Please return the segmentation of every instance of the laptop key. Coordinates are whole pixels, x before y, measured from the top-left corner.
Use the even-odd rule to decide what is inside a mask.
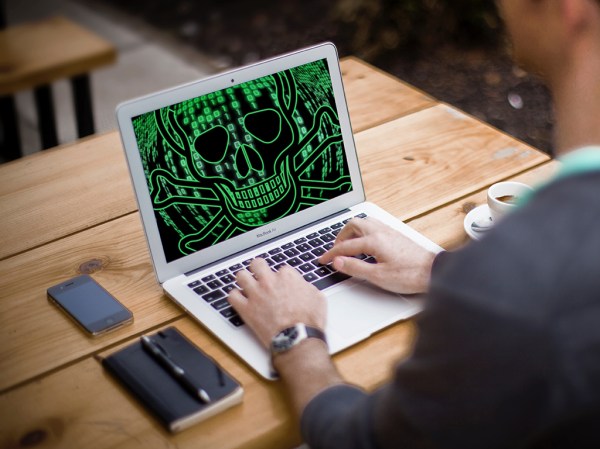
[[[308,240],[307,239],[303,237],[300,238],[295,240],[294,239],[294,243],[297,245],[304,243]]]
[[[212,280],[214,281],[207,282],[206,284],[209,288],[214,290],[215,289],[222,287],[223,285],[220,281],[216,280]]]
[[[316,248],[322,246],[324,243],[321,239],[317,238],[310,240],[309,243],[313,248]]]
[[[217,310],[219,310],[224,309],[224,308],[229,306],[229,303],[227,299],[226,298],[216,301],[212,302],[211,305],[213,307]]]
[[[308,252],[304,253],[303,253],[298,256],[300,259],[307,262],[313,260],[315,257],[312,253]]]
[[[288,258],[283,254],[276,254],[270,258],[276,263],[280,263],[286,260]]]
[[[330,233],[325,233],[327,234],[324,234],[319,238],[325,242],[330,242],[335,241],[335,237],[334,235]]]
[[[320,290],[324,290],[324,289],[337,284],[349,278],[350,276],[339,272],[335,272],[328,276],[319,279],[312,283]]]
[[[307,273],[313,270],[314,268],[314,266],[313,265],[309,263],[304,263],[306,264],[303,264],[298,267],[303,273]]]
[[[205,276],[202,280],[204,282],[212,281],[212,280],[216,279],[214,275],[210,274],[212,275]]]
[[[295,257],[290,259],[287,262],[287,264],[293,267],[294,267],[298,266],[302,264],[302,261],[298,258]]]
[[[229,268],[230,271],[235,272],[236,272],[244,268],[242,264],[238,263],[236,264],[235,264],[230,267]]]
[[[316,257],[320,257],[321,255],[325,254],[326,250],[320,247],[318,247],[311,251],[311,253],[315,255]]]
[[[287,243],[281,246],[281,248],[285,250],[288,249],[292,248],[294,247],[294,243],[292,242],[288,242],[290,243]]]
[[[194,288],[193,290],[199,295],[209,292],[209,288],[203,285],[201,285],[199,286]]]
[[[331,227],[332,229],[336,230],[340,229],[344,226],[343,223],[339,222],[338,223],[332,224]]]
[[[203,299],[208,302],[211,302],[224,297],[226,296],[224,292],[221,290],[216,290],[202,296]]]
[[[238,314],[237,313],[232,307],[230,307],[220,310],[221,315],[225,317],[225,318],[229,318],[234,316]]]
[[[239,327],[243,325],[244,325],[244,320],[243,322],[242,318],[237,315],[229,319],[229,320],[234,326]]]
[[[297,246],[296,249],[301,252],[306,252],[311,250],[312,248],[313,247],[306,243],[302,243]]]
[[[200,285],[201,281],[199,280],[195,280],[197,281],[194,281],[188,284],[188,287],[193,288],[199,285]]]
[[[291,257],[297,256],[297,255],[301,253],[296,249],[295,248],[292,248],[285,250],[284,253],[286,256]]]
[[[310,272],[308,273],[307,273],[303,276],[306,281],[310,283],[311,283],[320,278],[315,274],[311,272]]]
[[[235,282],[235,276],[231,274],[228,274],[220,278],[220,281],[225,284],[229,284]]]
[[[325,266],[321,266],[315,270],[314,269],[314,273],[318,275],[319,277],[323,277],[327,276],[333,272],[327,267]]]
[[[229,272],[226,268],[215,273],[216,276],[219,277],[225,276],[225,275],[229,273]]]
[[[235,284],[231,284],[227,285],[222,289],[225,294],[229,294],[232,290],[236,288]]]
[[[319,237],[320,234],[317,232],[313,232],[315,233],[312,233],[306,236],[307,239],[311,240],[316,238]]]

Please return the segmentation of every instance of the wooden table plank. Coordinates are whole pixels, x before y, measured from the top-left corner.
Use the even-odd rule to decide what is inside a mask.
[[[242,404],[174,436],[169,435],[159,425],[138,403],[105,372],[97,361],[89,358],[43,378],[39,381],[8,392],[0,396],[0,409],[13,411],[0,422],[0,433],[5,440],[0,442],[1,447],[15,447],[28,435],[45,435],[44,442],[47,447],[84,447],[88,448],[117,447],[122,449],[166,447],[216,449],[238,448],[251,449],[296,447],[301,441],[279,382],[270,382],[260,378],[192,320],[183,318],[172,324],[217,361],[241,383],[245,391]],[[396,361],[408,354],[415,330],[411,323],[404,323],[385,330],[376,336],[336,356],[335,361],[342,374],[350,381],[370,390],[385,381]],[[372,364],[364,363],[365,360],[377,360]]]
[[[137,208],[118,132],[113,132],[77,141],[76,143],[38,153],[16,161],[0,165],[0,209],[2,213],[0,220],[0,260],[7,257],[96,225],[131,212]]]
[[[138,214],[131,214],[124,217],[13,257],[0,261],[0,339],[4,342],[0,347],[0,391],[87,356],[132,335],[139,334],[151,328],[183,315],[183,311],[174,305],[164,294],[154,275]],[[96,338],[89,338],[62,312],[47,300],[46,288],[78,274],[83,269],[99,269],[92,276],[134,313],[134,324]]]
[[[355,133],[425,108],[435,105],[436,101],[431,97],[387,73],[372,66],[357,58],[349,57],[341,60],[341,66],[347,101],[353,129]]]
[[[548,156],[449,106],[440,104],[357,134],[356,142],[367,199],[378,204],[394,215],[405,220],[455,200],[494,182],[511,176],[549,160]]]
[[[459,248],[471,240],[463,229],[463,224],[466,214],[475,207],[486,203],[486,197],[487,185],[485,188],[472,195],[467,196],[440,209],[408,222],[410,226],[414,228],[443,247],[450,250]],[[561,165],[557,160],[553,160],[510,179],[535,186],[551,177]]]

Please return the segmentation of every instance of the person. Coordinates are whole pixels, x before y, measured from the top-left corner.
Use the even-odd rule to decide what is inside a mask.
[[[329,357],[326,345],[320,338],[308,338],[288,350],[273,355],[273,363],[285,385],[300,421],[302,435],[311,448],[571,448],[600,447],[600,437],[594,427],[600,417],[600,152],[600,0],[498,0],[498,4],[506,24],[515,60],[528,70],[541,75],[553,94],[556,118],[555,151],[564,163],[557,177],[535,191],[533,196],[480,240],[455,251],[433,255],[373,219],[353,219],[339,233],[333,248],[319,259],[346,273],[399,293],[428,292],[424,311],[416,318],[419,329],[412,355],[397,366],[390,383],[370,394],[344,382]],[[229,300],[267,348],[277,333],[298,323],[324,330],[326,309],[322,295],[291,268],[273,272],[261,259],[253,260],[249,271],[237,273],[241,290],[231,291]],[[350,256],[361,253],[374,254],[377,264],[369,264]]]

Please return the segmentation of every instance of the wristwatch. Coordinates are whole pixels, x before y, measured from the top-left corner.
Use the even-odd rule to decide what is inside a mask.
[[[314,327],[308,326],[302,323],[299,323],[283,330],[273,337],[271,344],[271,353],[272,357],[278,354],[285,352],[289,350],[303,341],[308,338],[318,338],[327,344],[327,340],[324,332]]]

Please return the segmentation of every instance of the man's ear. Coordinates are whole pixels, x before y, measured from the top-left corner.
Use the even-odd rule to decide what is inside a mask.
[[[589,8],[593,7],[592,2],[597,0],[558,0],[560,3],[560,11],[569,34],[575,33],[576,34],[583,30],[588,23],[589,14],[593,12]]]

